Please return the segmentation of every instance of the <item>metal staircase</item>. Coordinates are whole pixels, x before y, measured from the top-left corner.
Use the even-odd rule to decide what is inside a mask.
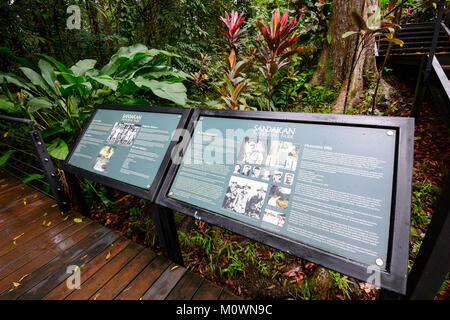
[[[410,115],[418,119],[420,112],[421,104],[427,88],[432,95],[436,105],[448,127],[450,126],[450,30],[443,20],[443,14],[445,1],[441,0],[438,7],[437,21],[433,23],[418,23],[401,25],[395,36],[404,42],[404,46],[391,45],[389,56],[389,64],[393,65],[398,64],[418,66],[419,74],[416,88],[415,101]],[[381,41],[377,42],[377,60],[384,59],[389,47],[389,43]]]

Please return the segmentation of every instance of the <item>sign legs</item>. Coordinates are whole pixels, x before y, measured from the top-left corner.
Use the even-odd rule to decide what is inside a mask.
[[[180,265],[183,265],[183,260],[180,248],[179,243],[176,227],[173,215],[173,211],[155,204],[151,204],[152,217],[155,224],[160,246],[165,255],[170,259]]]

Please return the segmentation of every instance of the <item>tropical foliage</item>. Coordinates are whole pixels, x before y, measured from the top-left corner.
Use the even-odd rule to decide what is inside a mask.
[[[51,155],[63,161],[68,152],[67,143],[70,143],[81,129],[84,122],[96,105],[103,103],[126,104],[145,104],[154,103],[172,105],[185,105],[187,101],[186,88],[182,82],[192,77],[170,65],[172,60],[179,56],[163,50],[150,49],[140,43],[129,47],[124,47],[112,56],[109,62],[99,69],[95,68],[97,61],[92,59],[83,59],[70,67],[43,53],[38,63],[38,69],[33,71],[28,60],[18,60],[21,64],[20,70],[22,75],[11,73],[0,73],[0,83],[2,87],[2,93],[0,97],[0,109],[9,114],[13,114],[33,119],[41,130],[45,139],[52,142],[48,147]],[[3,51],[12,56],[7,50]]]

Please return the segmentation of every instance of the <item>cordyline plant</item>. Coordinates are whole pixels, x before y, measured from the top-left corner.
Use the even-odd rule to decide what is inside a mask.
[[[271,21],[268,27],[263,20],[257,21],[256,24],[263,37],[264,41],[259,37],[257,39],[259,45],[258,48],[262,58],[263,65],[260,69],[267,83],[268,110],[270,111],[272,102],[271,97],[274,86],[274,77],[280,70],[284,66],[288,65],[292,62],[291,57],[296,54],[303,52],[305,47],[297,44],[297,31],[298,21],[296,16],[289,21],[288,18],[288,11],[286,11],[281,18],[280,13],[278,9],[273,13]]]
[[[239,76],[243,69],[247,66],[248,62],[246,61],[241,61],[237,62],[236,57],[235,51],[233,49],[227,60],[227,66],[228,70],[226,75],[224,77],[224,83],[222,87],[216,86],[216,88],[219,92],[223,101],[225,102],[227,108],[234,110],[244,109],[248,108],[244,97],[243,96],[248,88],[250,83],[250,80]]]
[[[233,10],[231,14],[225,13],[225,17],[220,17],[221,21],[225,24],[227,30],[221,29],[221,31],[227,38],[230,49],[230,53],[226,57],[226,64],[224,81],[221,87],[217,86],[215,87],[221,95],[221,99],[225,102],[225,107],[233,110],[244,109],[248,109],[248,106],[245,100],[244,95],[250,84],[250,80],[244,78],[242,74],[249,62],[244,60],[238,61],[238,53],[237,46],[241,43],[238,39],[242,36],[246,29],[242,29],[240,28],[245,18],[243,13],[239,14]]]
[[[222,34],[224,34],[228,41],[229,47],[237,53],[237,47],[240,43],[239,38],[245,33],[246,29],[242,29],[240,28],[245,19],[244,13],[239,13],[233,10],[230,15],[225,11],[225,17],[220,17],[220,20],[226,25],[226,30],[219,27]]]

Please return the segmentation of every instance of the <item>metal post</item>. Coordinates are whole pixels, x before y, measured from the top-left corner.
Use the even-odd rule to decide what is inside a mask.
[[[450,249],[449,251],[450,238],[450,179],[449,175],[441,195],[427,232],[415,262],[408,278],[407,299],[415,300],[422,299],[433,299],[438,291],[446,276],[450,269]]]
[[[180,248],[177,232],[173,215],[173,212],[167,208],[155,204],[151,204],[151,209],[152,217],[155,223],[157,234],[159,240],[160,246],[165,255],[170,259],[180,265],[183,265],[183,260]]]
[[[67,183],[69,187],[70,193],[72,199],[72,203],[77,207],[76,209],[86,217],[90,217],[90,210],[83,196],[82,191],[80,185],[76,176],[72,174],[65,171],[64,172]]]
[[[42,137],[39,131],[34,129],[29,132],[32,143],[45,175],[50,187],[51,193],[55,198],[58,204],[61,211],[66,212],[70,210],[70,207],[60,181],[56,170],[55,169]]]

